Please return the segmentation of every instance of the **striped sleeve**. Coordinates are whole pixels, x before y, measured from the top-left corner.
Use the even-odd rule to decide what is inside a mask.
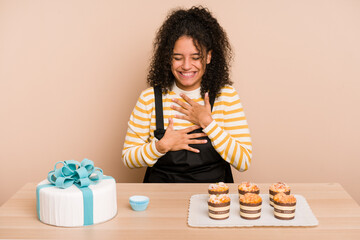
[[[148,88],[142,92],[131,114],[130,119],[128,123],[128,127],[123,149],[122,154],[123,161],[126,166],[130,168],[136,168],[141,167],[152,166],[156,163],[157,159],[164,155],[158,152],[155,146],[156,138],[150,139],[150,127],[151,121],[152,107],[154,100],[153,88]]]
[[[248,126],[243,109],[243,108],[237,93],[233,87],[226,87],[226,92],[222,90],[220,101],[214,103],[221,106],[224,110],[223,111],[222,115],[223,119],[219,120],[219,119],[214,120],[203,130],[211,140],[214,147],[219,154],[228,162],[239,171],[246,171],[250,165],[252,154],[252,145]],[[224,125],[220,127],[217,121],[223,121]]]

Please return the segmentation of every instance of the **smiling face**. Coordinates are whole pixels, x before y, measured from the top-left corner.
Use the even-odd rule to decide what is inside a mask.
[[[201,81],[206,69],[206,64],[209,64],[211,59],[211,51],[206,52],[206,50],[204,47],[201,51],[206,53],[205,56],[201,56],[201,52],[197,49],[192,38],[188,36],[181,36],[175,43],[173,51],[171,66],[171,70],[175,78],[176,85],[181,89],[187,91],[195,90],[200,87]]]

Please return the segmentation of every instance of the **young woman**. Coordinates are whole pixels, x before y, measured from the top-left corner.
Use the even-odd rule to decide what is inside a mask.
[[[229,78],[229,63],[231,59],[231,49],[226,34],[217,21],[207,9],[202,7],[193,7],[187,10],[182,9],[171,12],[157,33],[154,45],[154,52],[147,81],[151,87],[142,92],[130,117],[122,155],[125,165],[130,168],[148,167],[145,175],[144,182],[205,182],[209,183],[220,182],[233,182],[230,165],[241,172],[247,170],[250,164],[252,147],[248,126],[238,95]]]

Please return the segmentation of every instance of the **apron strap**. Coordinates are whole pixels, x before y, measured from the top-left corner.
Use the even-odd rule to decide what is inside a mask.
[[[213,108],[214,105],[215,99],[215,94],[214,96],[212,95],[210,96],[209,94],[210,99],[208,100],[210,100],[211,108],[211,113]]]
[[[163,112],[162,94],[161,87],[157,86],[155,88],[154,86],[155,103],[155,107],[156,125],[156,130],[164,129]]]

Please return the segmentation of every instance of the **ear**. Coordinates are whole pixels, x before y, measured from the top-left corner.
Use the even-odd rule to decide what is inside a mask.
[[[209,50],[207,53],[206,64],[209,64],[211,62],[212,50]]]

